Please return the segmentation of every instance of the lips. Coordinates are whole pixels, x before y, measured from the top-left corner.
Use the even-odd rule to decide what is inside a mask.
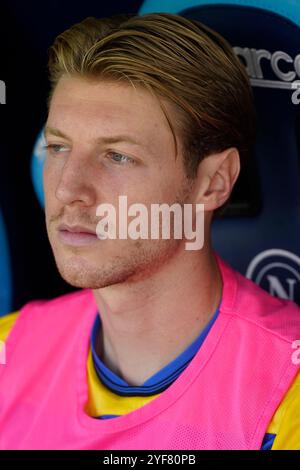
[[[58,228],[59,231],[67,231],[73,233],[88,233],[96,235],[96,231],[97,230],[88,228],[78,225],[76,225],[70,226],[66,224],[60,224]]]
[[[58,237],[61,243],[65,245],[78,246],[83,246],[93,244],[99,240],[96,234],[96,231],[86,227],[78,225],[71,226],[66,224],[61,224],[58,228]]]

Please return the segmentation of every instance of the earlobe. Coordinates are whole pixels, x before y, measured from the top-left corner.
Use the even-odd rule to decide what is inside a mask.
[[[229,197],[240,172],[240,162],[239,153],[236,148],[230,148],[218,153],[205,157],[199,166],[197,178],[199,178],[199,185],[198,202],[204,204],[207,211],[215,210],[222,206]]]

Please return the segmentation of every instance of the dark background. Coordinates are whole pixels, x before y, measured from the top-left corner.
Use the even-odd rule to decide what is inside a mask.
[[[31,181],[30,166],[32,150],[35,140],[47,117],[46,100],[49,89],[47,71],[47,51],[57,35],[65,29],[89,16],[103,17],[121,13],[137,13],[143,0],[103,2],[88,0],[82,2],[60,1],[50,0],[46,2],[32,0],[24,1],[7,0],[0,2],[1,25],[0,32],[0,79],[6,83],[6,104],[0,107],[0,156],[1,160],[0,181],[0,205],[5,221],[11,254],[13,295],[12,310],[18,309],[27,301],[38,298],[50,298],[75,289],[63,281],[58,274],[46,233],[43,211],[39,205]]]

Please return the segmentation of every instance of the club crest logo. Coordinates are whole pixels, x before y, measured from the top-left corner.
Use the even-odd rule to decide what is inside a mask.
[[[259,253],[250,263],[246,272],[246,277],[250,279],[274,296],[295,301],[296,303],[300,303],[300,257],[293,253],[286,250],[278,249],[270,249]]]

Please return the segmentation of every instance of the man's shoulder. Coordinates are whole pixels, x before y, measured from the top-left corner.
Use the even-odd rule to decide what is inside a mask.
[[[266,330],[280,336],[288,341],[295,338],[299,337],[300,325],[300,307],[294,302],[288,299],[284,299],[273,296],[251,280],[243,275],[222,259],[220,265],[222,269],[223,277],[223,297],[220,309],[224,313],[234,316]]]
[[[300,372],[299,370],[291,385],[277,409],[268,427],[268,433],[275,434],[276,436],[272,449],[275,450],[299,450],[300,436]]]
[[[93,295],[91,289],[81,289],[76,291],[75,291],[58,296],[51,299],[40,299],[32,300],[25,304],[20,310],[25,312],[29,310],[39,312],[43,311],[43,312],[56,310],[58,308],[72,308],[72,306],[76,307],[84,303],[89,302],[93,299]]]
[[[19,319],[22,323],[22,328],[24,328],[27,322],[31,329],[33,324],[37,325],[41,323],[46,327],[48,320],[57,324],[61,323],[62,318],[66,319],[69,318],[71,322],[77,312],[79,315],[87,308],[91,308],[95,310],[96,306],[93,294],[90,289],[83,289],[65,294],[49,299],[38,299],[29,301],[16,312],[0,317],[0,340],[4,342]]]
[[[0,317],[0,341],[6,341],[7,338],[15,323],[20,312],[19,311],[15,311],[4,315]]]
[[[240,273],[236,271],[236,275],[238,283],[238,289],[236,301],[237,305],[243,304],[247,301],[248,308],[250,311],[254,310],[261,309],[266,312],[268,311],[273,312],[279,310],[281,311],[286,310],[292,310],[300,314],[300,307],[291,299],[287,299],[275,296],[270,293],[261,287],[253,281]]]

